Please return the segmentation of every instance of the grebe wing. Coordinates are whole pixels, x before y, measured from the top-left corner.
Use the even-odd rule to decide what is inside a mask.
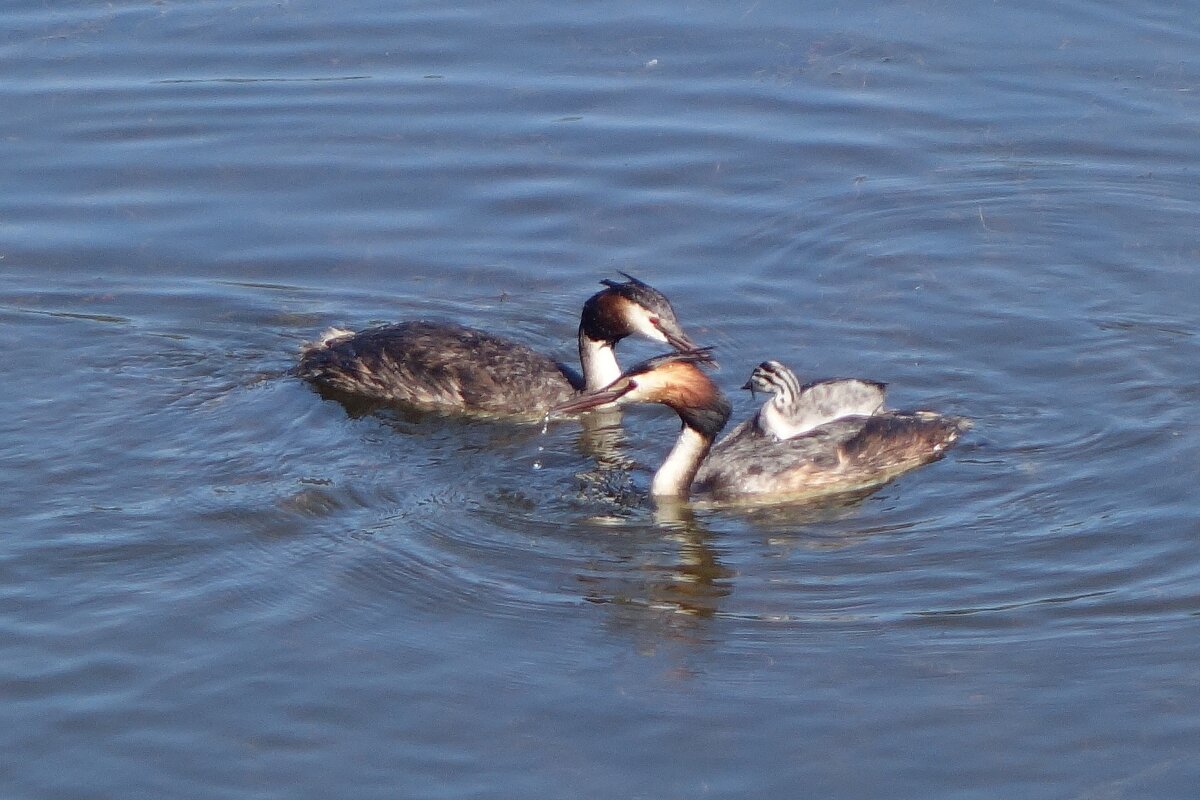
[[[555,404],[569,399],[582,385],[582,379],[553,359],[511,339],[452,323],[416,321],[373,327],[349,336],[327,338],[304,348],[297,373],[300,377],[339,391],[388,401],[477,412],[510,414],[520,411],[536,416]]]
[[[805,385],[795,403],[796,414],[817,420],[829,421],[848,416],[869,416],[880,410],[885,400],[886,385],[878,382],[854,378],[823,380]],[[814,425],[824,424],[818,421]]]
[[[793,438],[778,441],[766,436],[731,435],[715,446],[697,474],[695,489],[718,500],[743,500],[766,496],[801,498],[855,491],[883,484],[900,474],[938,458],[970,426],[966,419],[921,412],[886,412],[869,416],[852,416],[830,422]]]
[[[914,467],[940,457],[949,446],[972,426],[966,418],[927,411],[908,412],[888,412],[866,418],[861,430],[840,445],[842,459],[852,468],[864,471],[886,471],[897,466]]]

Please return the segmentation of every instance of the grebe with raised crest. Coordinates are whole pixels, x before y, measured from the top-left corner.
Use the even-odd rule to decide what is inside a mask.
[[[357,332],[329,329],[319,340],[304,345],[295,374],[317,386],[363,400],[403,404],[440,411],[534,418],[586,391],[597,391],[622,375],[613,350],[621,339],[636,334],[686,352],[697,348],[683,330],[669,301],[661,292],[624,272],[625,281],[603,280],[604,289],[584,302],[578,333],[578,347],[583,375],[550,357],[510,339],[454,323],[416,321],[385,325]]]
[[[671,407],[683,422],[679,437],[652,480],[651,493],[659,499],[686,499],[691,495],[720,502],[784,502],[859,491],[881,485],[901,474],[938,458],[970,427],[967,419],[924,411],[885,411],[836,419],[790,439],[779,440],[761,434],[751,417],[714,446],[714,440],[731,415],[731,404],[699,366],[710,357],[704,352],[660,355],[634,366],[606,388],[591,391],[557,406],[556,412],[576,412],[606,404],[657,403]]]
[[[879,382],[861,379],[829,379],[816,381],[801,385],[795,374],[779,361],[769,360],[757,365],[743,388],[753,392],[760,391],[772,395],[754,417],[756,427],[760,433],[782,440],[795,437],[834,420],[851,416],[870,416],[882,410],[887,386]]]

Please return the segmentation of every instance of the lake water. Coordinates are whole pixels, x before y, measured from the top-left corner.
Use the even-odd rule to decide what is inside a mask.
[[[0,43],[0,510],[0,795],[6,798],[1110,798],[1191,797],[1200,783],[1200,427],[1200,242],[1200,22],[1189,4],[1013,3],[418,3],[305,1],[10,2]],[[670,411],[639,407],[609,429],[504,425],[383,411],[357,415],[288,376],[300,344],[323,329],[433,316],[488,328],[571,359],[580,303],[620,269],[664,290],[695,339],[716,346],[738,421],[755,407],[740,387],[754,363],[775,357],[809,377],[854,375],[889,381],[891,404],[969,415],[976,427],[950,455],[847,507],[664,512],[645,498],[649,477],[678,429]],[[626,364],[658,349],[628,341]]]

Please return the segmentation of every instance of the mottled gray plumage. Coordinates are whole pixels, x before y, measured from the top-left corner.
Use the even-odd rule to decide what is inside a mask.
[[[375,327],[355,333],[333,330],[303,347],[296,375],[322,388],[359,399],[447,411],[535,418],[586,389],[601,387],[621,374],[612,350],[620,340],[635,333],[686,350],[696,347],[683,331],[667,298],[645,283],[626,275],[626,282],[602,281],[606,288],[588,299],[582,311],[578,339],[583,374],[518,342],[454,323],[415,321]]]
[[[938,458],[970,427],[966,419],[924,411],[908,412],[885,411],[872,416],[851,416],[828,422],[796,437],[780,440],[760,434],[749,419],[714,446],[696,476],[692,491],[722,501],[760,500],[767,496],[802,498],[856,491],[880,485],[899,475]]]
[[[415,321],[377,327],[311,345],[303,354],[298,371],[300,376],[330,389],[379,401],[442,409],[469,409],[481,413],[541,415],[555,403],[565,402],[583,388],[583,379],[578,373],[555,360],[515,341],[452,323]]]

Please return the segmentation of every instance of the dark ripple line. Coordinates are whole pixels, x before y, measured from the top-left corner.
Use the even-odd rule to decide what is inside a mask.
[[[932,618],[955,617],[991,613],[1002,612],[1048,604],[1059,604],[1103,597],[1114,593],[1114,590],[1106,590],[1059,597],[1049,597],[1017,602],[975,607],[910,612],[911,616],[922,618]]]
[[[120,324],[132,324],[132,319],[123,316],[103,314],[90,314],[77,312],[55,311],[25,308],[6,304],[0,306],[0,310],[10,311],[14,313],[35,314],[52,317],[86,321]]]
[[[366,80],[373,77],[369,75],[349,75],[345,76],[308,77],[298,78],[245,78],[231,77],[221,78],[173,79],[163,79],[151,81],[152,84],[186,84],[227,83],[244,84],[253,83],[332,82]]]

